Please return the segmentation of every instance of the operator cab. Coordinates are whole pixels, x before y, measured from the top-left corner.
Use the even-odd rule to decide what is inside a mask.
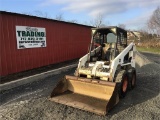
[[[100,28],[93,28],[92,31],[92,39],[90,49],[90,62],[103,61],[107,61],[108,63],[112,61],[127,45],[127,32],[124,30],[120,28],[116,27],[112,26],[114,27]]]

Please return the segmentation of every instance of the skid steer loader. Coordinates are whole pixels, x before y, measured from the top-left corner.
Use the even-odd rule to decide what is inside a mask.
[[[135,57],[135,52],[136,50],[134,42],[127,45],[127,31],[118,27],[114,26],[103,28],[92,28],[92,36],[91,43],[89,48],[89,52],[80,59],[76,70],[74,76],[67,75],[61,80],[59,82],[56,87],[52,91],[50,100],[59,103],[77,108],[91,112],[101,115],[105,115],[111,108],[119,102],[119,98],[121,98],[125,96],[129,88],[132,89],[135,87],[136,83]]]

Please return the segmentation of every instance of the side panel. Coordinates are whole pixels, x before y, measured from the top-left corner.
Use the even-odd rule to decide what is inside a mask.
[[[122,65],[121,66],[125,63],[123,63],[125,55],[132,49],[133,46],[133,52],[136,52],[134,51],[135,49],[135,44],[134,43],[130,43],[117,57],[113,60],[111,65],[111,69],[110,73],[113,75],[111,76],[110,77],[111,82],[113,80],[112,77],[113,79],[118,65]],[[134,66],[135,68],[135,58],[133,55],[131,62],[130,62],[127,64],[131,64],[133,68]]]

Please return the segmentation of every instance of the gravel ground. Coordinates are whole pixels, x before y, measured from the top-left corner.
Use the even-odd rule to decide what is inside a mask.
[[[151,60],[159,64],[160,64],[160,54],[154,54],[146,52],[140,52]]]
[[[57,83],[56,79],[60,79],[60,77],[66,74],[72,74],[74,71],[74,69],[65,72],[60,75],[57,75],[50,78],[47,78],[44,80],[15,88],[11,90],[1,93],[0,120],[33,120],[31,119],[38,120],[67,120],[95,120],[99,119],[106,120],[110,119],[113,120],[121,120],[119,119],[128,120],[160,120],[160,85],[160,64],[158,64],[153,62],[149,62],[141,67],[137,65],[137,87],[133,90],[128,92],[127,96],[123,99],[121,99],[119,103],[105,116],[101,116],[88,112],[56,103],[49,101],[48,97],[52,89],[55,85]]]
[[[37,74],[38,74],[49,71],[55,69],[66,66],[66,65],[70,65],[78,62],[78,59],[73,59],[75,60],[70,60],[59,63],[49,65],[40,67],[39,68],[35,68],[33,69],[20,72],[11,74],[6,76],[0,76],[0,84],[1,84],[12,81],[26,77],[31,76]]]

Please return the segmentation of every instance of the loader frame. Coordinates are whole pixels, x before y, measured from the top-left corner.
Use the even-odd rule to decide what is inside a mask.
[[[83,74],[89,74],[91,75],[87,78],[91,78],[93,75],[93,77],[97,75],[97,77],[101,77],[102,80],[105,80],[114,82],[114,78],[116,70],[121,68],[126,69],[128,66],[131,67],[135,68],[135,52],[136,50],[135,45],[134,43],[130,43],[127,47],[127,31],[118,27],[112,26],[111,27],[103,28],[93,28],[92,31],[92,36],[90,48],[89,52],[79,60],[78,67],[77,66],[76,76],[82,77],[80,76],[86,76]],[[94,36],[97,32],[101,32],[103,34],[113,33],[115,36],[116,41],[114,44],[115,47],[114,48],[113,58],[115,58],[110,61],[110,65],[104,65],[104,61],[97,61],[95,65],[95,68],[92,69],[92,71],[86,70],[82,70],[86,65],[86,63],[91,61],[91,56],[93,56],[93,54],[98,52],[99,51],[100,51],[102,45],[92,50],[92,45],[94,41]],[[107,72],[99,72],[96,70],[98,66],[98,65],[102,64],[102,67],[104,68],[108,68],[111,69]],[[117,48],[119,50],[119,54],[117,56],[116,53]],[[97,63],[97,67],[96,65]]]

